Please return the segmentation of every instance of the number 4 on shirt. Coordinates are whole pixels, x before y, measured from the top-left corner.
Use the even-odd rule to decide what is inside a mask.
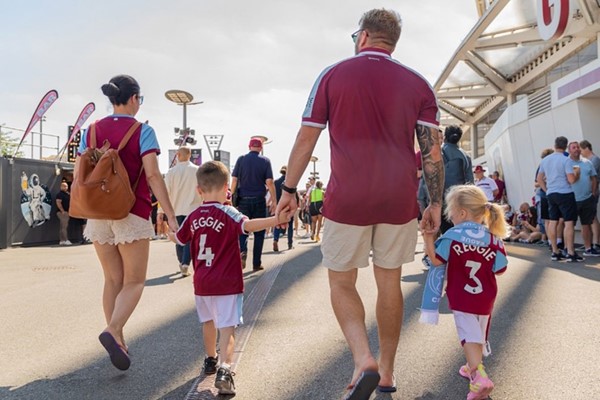
[[[200,260],[205,260],[205,266],[210,267],[214,258],[214,255],[210,247],[205,247],[207,234],[201,234],[200,236],[199,247],[199,253],[197,259]]]

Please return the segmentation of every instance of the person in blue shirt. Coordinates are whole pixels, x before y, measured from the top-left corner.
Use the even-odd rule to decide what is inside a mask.
[[[569,145],[569,159],[574,170],[579,170],[578,178],[571,186],[574,192],[577,205],[577,213],[581,223],[581,227],[582,235],[585,247],[584,256],[600,256],[600,252],[592,247],[592,223],[596,218],[597,208],[595,200],[598,194],[598,189],[597,174],[593,164],[588,160],[581,158],[581,150],[578,142],[571,142]]]
[[[577,205],[571,184],[579,178],[579,171],[574,171],[572,164],[564,154],[569,140],[563,136],[555,138],[554,153],[542,159],[537,178],[538,185],[546,192],[549,206],[549,219],[546,231],[552,247],[551,261],[558,261],[565,257],[559,251],[557,243],[557,227],[560,217],[564,219],[564,240],[568,253],[565,261],[576,262],[584,260],[575,252],[574,243],[574,226],[577,219]]]

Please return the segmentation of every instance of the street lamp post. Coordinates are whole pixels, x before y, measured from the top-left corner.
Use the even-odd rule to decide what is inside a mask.
[[[183,106],[183,131],[185,132],[187,128],[187,106],[192,105],[203,104],[203,101],[196,102],[192,102],[193,96],[188,92],[181,90],[170,90],[165,93],[165,97],[169,100],[179,105]]]
[[[314,156],[311,156],[310,161],[311,162],[313,163],[313,172],[312,174],[316,181],[317,174],[316,167],[316,162],[319,160],[318,157]]]
[[[175,140],[175,144],[179,147],[183,146],[189,142],[193,145],[197,143],[193,137],[195,133],[193,130],[189,130],[187,126],[187,106],[192,105],[203,104],[203,101],[193,102],[193,96],[188,92],[181,90],[170,90],[165,93],[165,97],[169,100],[179,105],[183,106],[183,127],[180,129],[175,127],[175,133],[182,132],[180,138]],[[170,162],[170,167],[174,165],[176,157]],[[187,139],[191,134],[191,142]]]

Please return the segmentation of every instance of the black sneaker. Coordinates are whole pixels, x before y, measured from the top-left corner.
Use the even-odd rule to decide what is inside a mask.
[[[551,258],[552,261],[559,261],[564,258],[560,251],[556,253],[552,253]]]
[[[218,370],[217,375],[215,381],[215,386],[218,390],[218,394],[223,394],[230,395],[235,394],[235,387],[233,377],[233,373],[228,369],[221,367]]]
[[[211,357],[209,356],[204,359],[204,368],[203,368],[205,375],[212,375],[216,373],[217,371],[218,356],[216,357]]]
[[[596,248],[592,247],[593,248],[586,249],[583,254],[585,256],[589,256],[596,257],[600,256],[600,250],[599,252]]]
[[[572,254],[574,255],[567,255],[566,260],[568,262],[576,262],[583,261],[584,259],[576,253]]]

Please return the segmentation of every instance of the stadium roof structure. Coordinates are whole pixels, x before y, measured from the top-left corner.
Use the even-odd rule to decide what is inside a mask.
[[[597,46],[588,46],[597,41],[600,30],[600,0],[493,0],[475,0],[480,17],[465,39],[458,47],[434,86],[442,113],[442,125],[459,124],[466,130],[479,125],[491,124],[495,121],[494,113],[498,114],[506,104],[512,104],[521,95],[528,95],[546,87],[572,70],[596,58],[598,54]],[[561,5],[568,4],[569,11],[566,27],[560,37],[547,40],[542,39],[538,25],[538,7],[543,2],[549,3],[553,13]],[[465,135],[468,147],[470,147],[469,135]],[[480,139],[484,130],[477,129]],[[578,64],[570,67],[569,63]]]

